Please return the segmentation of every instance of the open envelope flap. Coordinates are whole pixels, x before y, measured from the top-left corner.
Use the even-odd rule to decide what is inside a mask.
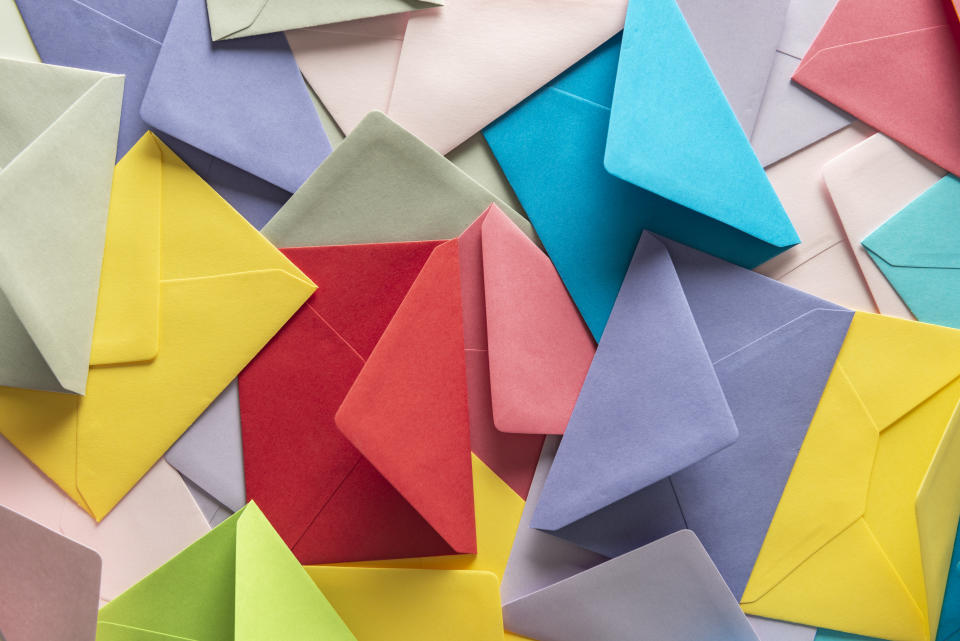
[[[547,480],[531,525],[539,529],[556,530],[622,499],[730,445],[737,439],[738,431],[673,264],[660,238],[645,233],[641,238]],[[605,461],[601,472],[597,461]]]
[[[960,244],[960,179],[949,174],[927,190],[862,241],[864,247],[890,265],[901,267],[939,268],[960,269],[960,254],[957,250]]]
[[[450,241],[435,249],[341,405],[335,419],[340,430],[458,553],[476,553],[476,542],[461,298],[457,241]]]
[[[564,432],[595,351],[594,341],[549,258],[496,207],[491,206],[482,225],[483,276],[493,415],[496,428],[506,432],[559,434]]]
[[[122,76],[9,60],[0,60],[0,82],[9,89],[0,100],[0,119],[5,123],[0,151],[0,305],[6,339],[0,342],[0,384],[84,393],[86,383],[100,275],[123,88]]]

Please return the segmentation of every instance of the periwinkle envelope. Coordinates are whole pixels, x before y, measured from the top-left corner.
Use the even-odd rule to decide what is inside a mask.
[[[740,598],[853,316],[853,312],[667,239],[653,237],[667,252],[664,275],[678,280],[740,434],[735,443],[643,490],[615,501],[561,528],[555,522],[541,522],[540,516],[554,513],[547,493],[560,500],[568,489],[559,484],[551,489],[552,471],[531,524],[611,558],[686,527],[696,532],[736,597]],[[625,290],[632,293],[635,279],[650,279],[647,261],[637,261],[625,280]],[[691,388],[665,385],[661,393],[690,400]],[[593,474],[614,476],[623,472],[614,466],[594,466]],[[617,324],[610,329],[640,334],[650,330],[642,324],[623,327]],[[653,250],[657,243],[647,242],[639,246],[640,253]],[[616,370],[610,373],[610,385],[616,385]]]
[[[936,183],[862,241],[867,253],[919,321],[956,328],[960,328],[960,228],[959,204],[960,200],[960,180],[951,174]]]

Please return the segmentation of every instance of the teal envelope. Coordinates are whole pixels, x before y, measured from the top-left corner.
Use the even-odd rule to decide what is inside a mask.
[[[487,128],[483,133],[594,336],[601,334],[643,228],[751,269],[800,241],[674,0],[632,0],[623,36],[612,39]]]
[[[960,179],[952,175],[947,175],[927,190],[861,242],[871,258],[917,319],[921,321],[960,329]]]

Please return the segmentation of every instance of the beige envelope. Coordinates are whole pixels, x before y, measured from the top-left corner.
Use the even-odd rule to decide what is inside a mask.
[[[861,245],[863,239],[939,180],[947,172],[880,133],[876,134],[828,163],[823,167],[823,177],[859,267],[878,310],[882,314],[910,319],[914,317]]]
[[[287,36],[303,74],[346,134],[371,110],[381,110],[442,154],[446,154],[622,29],[628,0],[450,0],[445,7],[287,32]]]

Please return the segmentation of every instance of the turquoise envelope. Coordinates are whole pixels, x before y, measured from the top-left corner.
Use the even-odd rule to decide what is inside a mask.
[[[862,241],[862,245],[888,281],[918,320],[960,329],[960,179],[950,174],[936,183]]]
[[[614,38],[484,130],[486,138],[595,338],[601,335],[643,228],[746,267],[754,267],[800,241],[674,0],[632,0],[623,35]]]

